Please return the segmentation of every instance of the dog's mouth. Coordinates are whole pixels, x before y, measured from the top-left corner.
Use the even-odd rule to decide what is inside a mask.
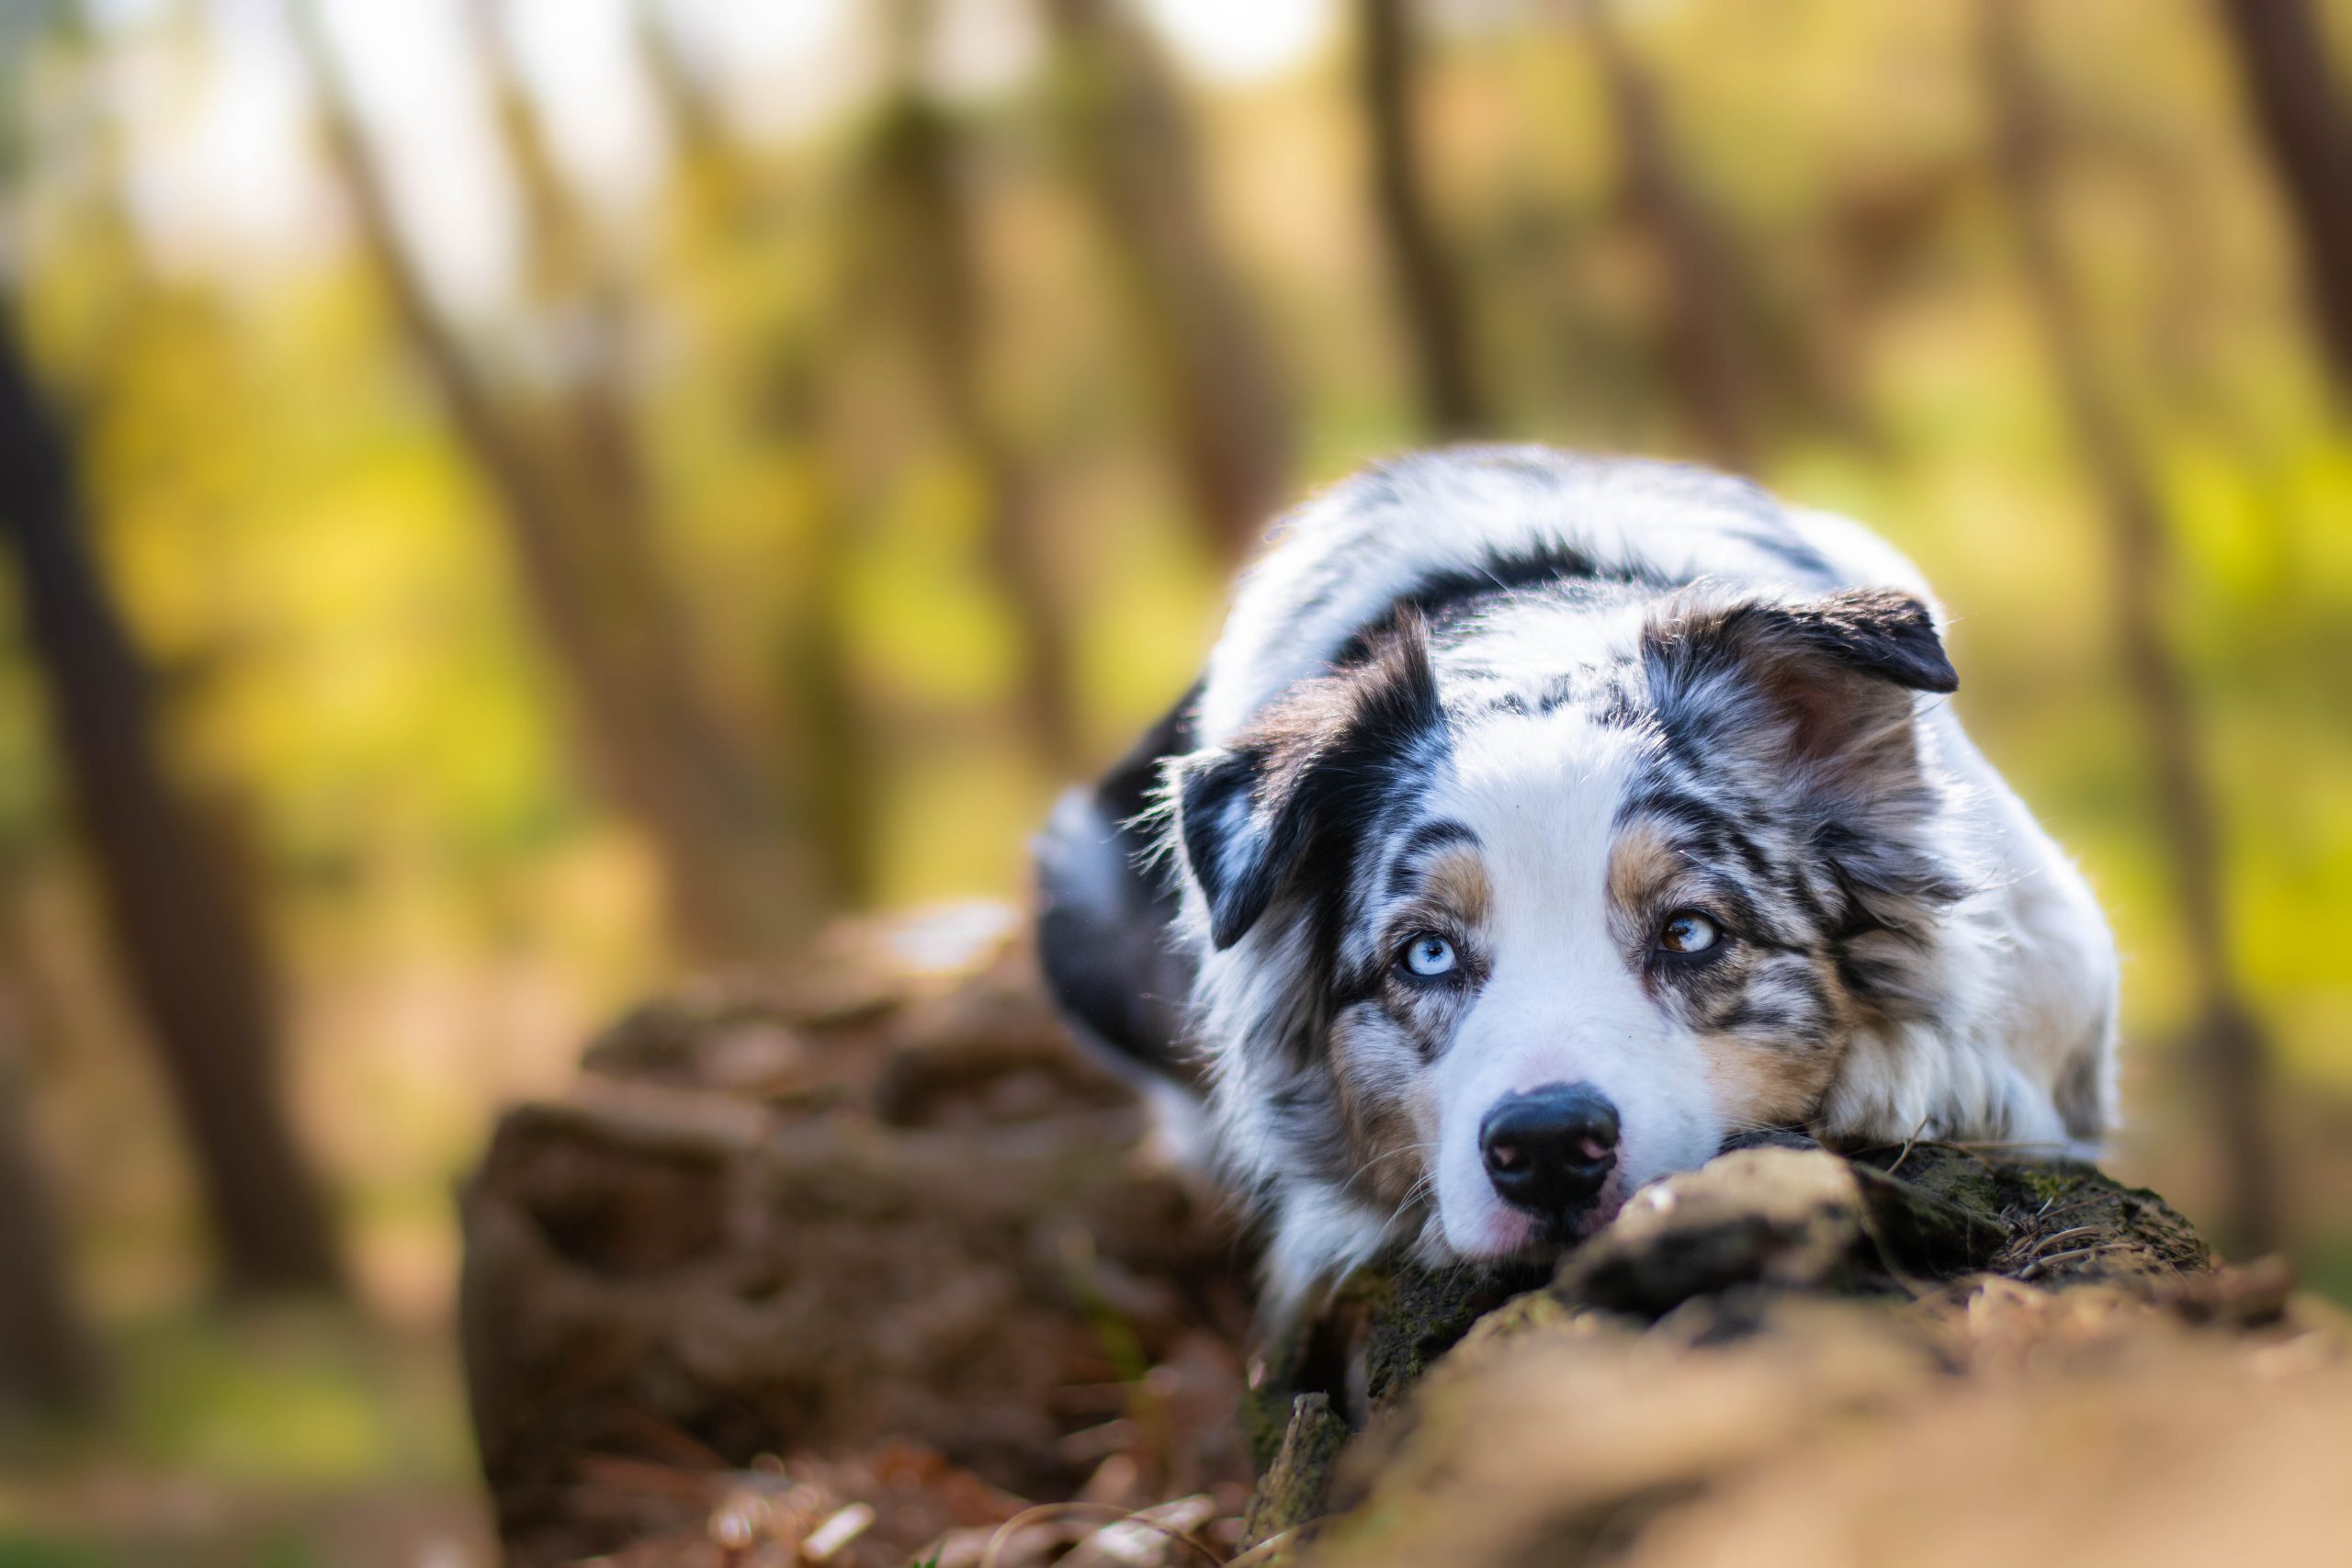
[[[1572,1212],[1539,1217],[1534,1226],[1532,1243],[1554,1254],[1577,1245],[1604,1229],[1623,1210],[1627,1200],[1618,1179],[1614,1177],[1592,1203]]]
[[[1489,1263],[1550,1263],[1607,1227],[1624,1208],[1628,1196],[1615,1178],[1591,1202],[1573,1210],[1550,1213],[1510,1212],[1505,1234],[1492,1235],[1487,1244],[1460,1253],[1465,1261]]]
[[[1577,1214],[1549,1218],[1539,1223],[1535,1228],[1533,1245],[1554,1253],[1572,1247],[1591,1237],[1613,1220],[1623,1205],[1621,1201],[1606,1205],[1598,1204]]]
[[[1478,1193],[1461,1211],[1442,1204],[1434,1205],[1423,1247],[1429,1260],[1494,1267],[1515,1264],[1553,1265],[1564,1255],[1606,1229],[1623,1213],[1634,1192],[1620,1166],[1585,1203],[1552,1208],[1509,1204]]]

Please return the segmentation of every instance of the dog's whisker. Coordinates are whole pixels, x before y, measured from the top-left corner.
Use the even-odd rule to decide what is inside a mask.
[[[1352,1186],[1372,1169],[1388,1160],[1409,1156],[1425,1156],[1434,1152],[1433,1145],[1419,1143],[1413,1143],[1377,1154],[1359,1167],[1347,1179],[1346,1185]],[[1427,1180],[1428,1177],[1424,1176],[1416,1180]]]

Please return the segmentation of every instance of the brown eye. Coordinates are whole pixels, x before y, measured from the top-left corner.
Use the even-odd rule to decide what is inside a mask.
[[[1665,921],[1659,931],[1657,945],[1665,951],[1680,954],[1696,954],[1713,949],[1721,939],[1719,930],[1711,919],[1697,910],[1678,910]]]

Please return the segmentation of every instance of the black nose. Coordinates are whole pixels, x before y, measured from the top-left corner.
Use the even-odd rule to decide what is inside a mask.
[[[1563,1215],[1589,1204],[1601,1189],[1616,1161],[1620,1132],[1618,1112],[1611,1102],[1590,1084],[1553,1084],[1507,1097],[1490,1109],[1481,1126],[1481,1143],[1486,1170],[1497,1193],[1512,1205],[1546,1216]]]

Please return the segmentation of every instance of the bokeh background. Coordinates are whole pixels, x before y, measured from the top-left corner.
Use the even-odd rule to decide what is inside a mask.
[[[2312,0],[0,0],[0,1563],[486,1562],[449,1335],[454,1188],[501,1102],[562,1084],[582,1042],[618,1008],[707,964],[785,964],[836,913],[1022,892],[1024,840],[1059,783],[1105,761],[1187,684],[1217,622],[1227,576],[1283,502],[1385,451],[1459,435],[1522,438],[1713,460],[1878,525],[1924,565],[1955,615],[1962,712],[2105,897],[2125,949],[2131,1123],[2114,1156],[2242,1252],[2283,1247],[2323,1291],[2352,1292],[2352,6]]]

